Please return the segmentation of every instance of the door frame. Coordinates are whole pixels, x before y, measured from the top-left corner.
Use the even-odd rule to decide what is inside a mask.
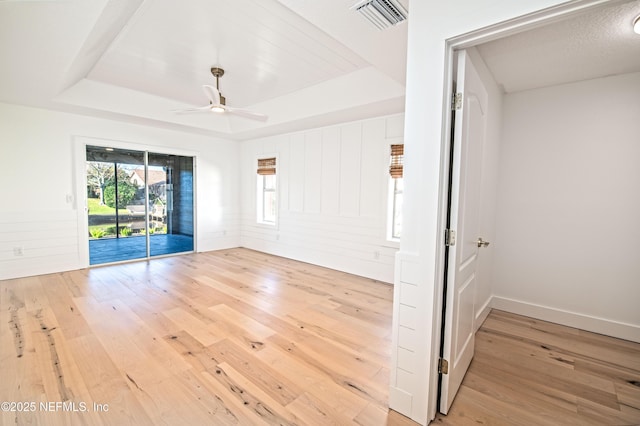
[[[444,76],[443,111],[441,131],[440,185],[438,207],[438,235],[444,235],[446,229],[449,212],[448,206],[451,144],[452,146],[451,134],[453,122],[453,112],[451,108],[451,101],[454,91],[454,76],[457,68],[453,62],[457,51],[539,27],[569,18],[582,12],[597,10],[598,8],[616,3],[622,3],[627,0],[575,0],[498,23],[484,28],[458,35],[445,40],[444,59]],[[435,373],[429,375],[427,410],[428,420],[434,419],[439,408],[439,374],[437,374],[444,328],[443,319],[443,302],[446,274],[445,266],[446,250],[443,238],[436,246],[436,269],[433,318],[433,332],[431,344],[431,363],[430,370]]]
[[[198,229],[197,210],[197,171],[198,153],[194,151],[147,144],[87,136],[73,135],[72,139],[73,161],[74,166],[73,179],[75,196],[74,201],[74,207],[77,213],[79,258],[81,268],[105,265],[90,265],[89,253],[88,230],[87,200],[86,151],[87,145],[145,152],[193,157],[193,221],[194,225],[193,246],[193,252],[197,252]],[[146,255],[144,258],[135,259],[130,261],[150,260]],[[154,258],[164,256],[154,256]]]

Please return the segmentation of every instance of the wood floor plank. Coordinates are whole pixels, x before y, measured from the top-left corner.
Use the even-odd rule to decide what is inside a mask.
[[[209,309],[213,314],[218,323],[226,324],[231,332],[241,332],[247,335],[247,337],[250,341],[254,340],[259,341],[263,340],[276,333],[276,332],[265,325],[235,310],[224,304],[220,304],[210,307]]]
[[[541,385],[533,387],[529,386],[529,382],[524,382],[513,377],[509,374],[501,371],[499,367],[493,368],[489,365],[477,363],[474,367],[474,371],[469,371],[465,378],[465,386],[502,403],[515,406],[524,413],[535,416],[547,422],[554,421],[563,425],[574,425],[579,426],[593,424],[578,416],[577,402],[578,398],[566,392],[562,392],[552,388]],[[478,370],[482,370],[484,374],[480,376]]]
[[[162,380],[174,373],[188,368],[188,363],[180,356],[172,352],[158,353],[163,348],[154,349],[154,342],[160,343],[161,337],[148,328],[127,309],[124,302],[114,299],[98,302],[89,297],[75,299],[76,304],[87,320],[99,340],[113,361],[121,370],[123,374],[138,382],[149,382]]]
[[[625,425],[635,425],[640,424],[639,412],[636,410],[624,410],[618,406],[614,408],[603,406],[596,402],[586,399],[578,398],[577,407],[578,413],[582,418],[586,418],[594,421],[598,424]]]
[[[558,422],[553,419],[548,419],[529,412],[518,405],[496,399],[479,391],[466,387],[461,387],[454,401],[455,408],[452,409],[447,416],[440,416],[436,417],[435,423],[444,425],[459,426],[476,425],[480,424],[491,425],[528,426],[533,425],[557,426]]]
[[[331,407],[334,412],[346,418],[353,419],[359,415],[366,406],[371,404],[357,395],[329,380],[321,380],[312,387],[308,387],[306,393],[318,400],[323,401],[325,405]]]
[[[328,380],[323,373],[318,371],[308,364],[299,359],[295,355],[276,345],[266,345],[264,349],[259,352],[256,357],[268,365],[274,370],[287,377],[299,387],[303,389],[308,389],[318,386],[319,382]]]
[[[294,355],[299,360],[303,363],[341,387],[367,400],[376,402],[383,406],[386,404],[386,390],[382,391],[365,375],[353,374],[353,370],[345,369],[340,362],[335,360],[327,362],[328,353],[318,356],[312,348],[304,346],[304,341],[301,345],[276,335],[269,338],[268,341],[277,345],[283,350]],[[342,360],[349,359],[342,356]]]
[[[303,393],[302,389],[284,375],[280,375],[266,364],[253,357],[250,363],[246,361],[252,355],[227,339],[210,346],[211,352],[220,359],[224,359],[226,364],[230,365],[236,371],[246,377],[250,378],[253,385],[269,395],[282,406],[287,405]]]
[[[563,327],[559,325],[529,318],[525,326],[521,327],[521,338],[545,342],[546,346],[560,350],[571,355],[579,355],[588,359],[610,360],[621,363],[635,369],[640,369],[640,360],[637,355],[637,349],[622,343],[615,343],[620,339],[615,339],[593,333],[586,332],[570,327]],[[494,317],[503,319],[499,321],[490,318],[483,326],[491,327],[497,331],[510,333],[513,314],[499,313]]]
[[[334,406],[330,406],[320,399],[308,393],[304,393],[286,407],[288,410],[297,415],[303,424],[334,425],[338,426],[351,423],[352,419],[342,413]]]
[[[617,406],[614,386],[611,380],[584,373],[575,369],[571,363],[567,366],[566,357],[547,350],[547,354],[536,357],[539,345],[534,345],[530,348],[520,347],[517,342],[510,346],[508,350],[494,350],[492,362],[498,365],[501,371],[509,374],[513,377],[521,377],[525,378],[536,375],[538,382],[561,391],[572,391],[577,392],[576,396],[599,401],[601,404],[613,407]],[[494,337],[491,344],[485,345],[482,331],[478,335],[477,350],[490,350],[490,347],[498,344],[507,345],[507,340]],[[554,361],[558,358],[565,361],[548,362],[550,359]]]
[[[292,314],[287,317],[297,327],[320,338],[334,343],[356,352],[364,358],[373,361],[379,365],[383,365],[388,364],[390,357],[390,345],[378,345],[373,347],[362,344],[362,336],[363,330],[356,331],[345,325],[313,309],[308,309],[303,312]]]
[[[624,384],[616,383],[616,392],[621,409],[628,408],[630,412],[640,411],[640,387],[637,383],[633,384],[626,383]],[[640,412],[636,415],[640,418]]]
[[[128,385],[128,379],[112,360],[99,341],[94,335],[86,335],[73,338],[69,342],[70,349],[74,355],[74,358],[89,391],[90,398],[85,401],[100,404],[109,404],[108,417],[103,416],[104,424],[150,424],[151,420],[132,390]]]
[[[64,332],[65,337],[69,339],[75,337],[90,334],[91,330],[73,302],[72,295],[68,290],[67,286],[61,275],[57,274],[53,275],[48,275],[40,276],[41,287],[45,294],[48,300],[48,305],[53,312],[56,320]]]
[[[217,379],[207,371],[201,373],[206,391],[222,405],[223,405],[226,412],[233,415],[237,420],[235,424],[240,425],[254,425],[258,426],[265,425],[270,425],[268,421],[272,418],[268,415],[263,418],[261,410],[255,410],[247,404],[241,399],[226,385]]]
[[[289,425],[300,424],[299,418],[292,412],[288,410],[283,406],[270,394],[265,392],[250,379],[225,362],[218,365],[214,373],[210,376],[225,385],[233,394],[239,402],[242,401],[242,405],[248,410],[252,411],[269,424]]]
[[[530,424],[592,425],[640,425],[640,411],[634,407],[640,404],[640,385],[638,363],[640,356],[640,344],[621,340],[513,314],[493,310],[476,335],[476,353],[448,416],[437,415],[436,424],[472,424],[476,423],[501,425]]]
[[[208,324],[195,317],[189,312],[181,308],[170,309],[162,313],[173,322],[181,325],[183,329],[200,342],[204,346],[208,346],[219,341],[224,340],[225,336],[216,332],[208,327]]]

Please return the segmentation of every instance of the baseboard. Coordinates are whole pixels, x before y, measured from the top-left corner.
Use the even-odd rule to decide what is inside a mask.
[[[249,249],[323,267],[336,270],[387,283],[392,284],[394,277],[394,266],[393,262],[385,263],[381,261],[361,259],[356,256],[350,256],[343,253],[339,254],[329,253],[325,251],[314,250],[307,247],[299,247],[284,243],[275,243],[264,240],[260,240],[245,238],[240,241],[240,246]]]
[[[482,308],[478,310],[476,315],[475,322],[476,331],[480,328],[486,319],[490,312],[492,307],[492,302],[493,298],[490,297],[486,302]]]
[[[640,326],[610,320],[577,313],[564,311],[545,306],[537,305],[511,299],[493,296],[491,303],[492,308],[559,324],[635,342],[640,343]]]

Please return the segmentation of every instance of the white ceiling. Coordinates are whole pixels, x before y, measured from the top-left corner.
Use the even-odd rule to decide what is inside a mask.
[[[185,1],[165,0],[0,0],[0,101],[36,106],[178,128],[190,129],[218,136],[239,139],[403,111],[407,29],[406,22],[381,32],[350,8],[356,0],[192,0]],[[270,119],[265,123],[224,115],[208,114],[174,114],[172,110],[206,105],[208,101],[202,90],[202,84],[215,85],[215,80],[210,71],[213,66],[225,68],[225,74],[220,80],[220,88],[229,106],[266,113]]]
[[[28,105],[190,131],[239,140],[404,111],[407,23],[380,32],[350,8],[357,0],[55,0],[0,0],[0,102]],[[631,33],[631,19],[640,13],[640,1],[609,1],[609,7],[479,46],[479,50],[499,83],[509,92],[620,73],[640,71],[640,36]],[[229,105],[265,113],[270,119],[263,123],[236,117],[207,114],[176,114],[170,111],[207,104],[201,85],[216,83],[209,70],[213,65],[226,69],[219,86]]]
[[[604,6],[579,14],[567,19],[478,46],[479,51],[493,75],[507,93],[633,72],[640,72],[640,35],[634,33],[632,26],[634,18],[640,15],[640,0],[631,1],[608,1]]]

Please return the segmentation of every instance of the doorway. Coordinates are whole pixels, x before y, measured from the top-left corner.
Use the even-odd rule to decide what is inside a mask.
[[[542,304],[539,303],[541,299],[537,299],[538,305],[535,306],[535,310],[532,309],[533,303],[527,306],[523,301],[530,300],[519,294],[511,299],[503,297],[499,299],[493,297],[494,294],[492,289],[488,283],[483,286],[485,292],[477,292],[476,290],[475,302],[477,306],[474,311],[475,313],[475,321],[478,327],[484,318],[487,311],[484,307],[499,307],[500,300],[507,300],[507,302],[511,300],[518,300],[518,306],[515,302],[507,306],[506,303],[503,303],[503,309],[510,307],[513,309],[512,312],[518,312],[517,309],[522,309],[525,307],[530,310],[527,312],[532,316],[531,314],[535,313],[540,315],[540,313],[544,314],[548,313],[543,311]],[[490,39],[496,39],[496,32],[494,28],[487,35],[481,31],[474,34],[470,34],[466,36],[453,39],[448,42],[448,55],[451,55],[447,58],[452,60],[449,63],[448,72],[447,72],[450,76],[451,80],[455,79],[455,62],[453,56],[458,49],[464,48],[472,50],[478,48],[479,50],[482,45],[479,41],[482,41],[485,35]],[[504,231],[506,228],[503,221],[501,221],[498,230],[503,232],[503,236],[508,234],[509,238],[509,243],[505,243],[505,239],[497,240],[495,247],[498,251],[502,257],[504,259],[504,253],[508,252],[506,248],[508,244],[512,247],[515,246],[513,242],[522,240],[522,244],[518,247],[525,248],[531,248],[530,241],[532,240],[522,239],[519,236],[515,238],[511,238],[516,234],[512,232],[510,233],[505,233]],[[491,167],[492,163],[495,166],[497,160],[491,160],[491,156],[487,157],[486,154],[483,158],[482,163],[483,170],[485,170],[491,174],[493,170],[498,170],[502,173],[504,169],[498,169],[497,167]],[[541,153],[542,149],[538,149],[534,151],[527,151],[528,156],[522,164],[534,164],[538,167],[545,163],[534,160],[530,152]],[[491,214],[485,214],[486,217],[494,217],[498,207],[504,207],[504,202],[498,205],[488,202],[484,204],[485,207],[493,204],[493,210],[491,210]],[[518,219],[514,222],[518,222],[516,226],[521,226],[522,222],[527,219],[532,218],[533,216],[525,216],[516,214],[511,216]],[[509,110],[512,117],[515,110],[513,101],[514,97],[510,98]],[[556,151],[560,145],[556,144],[551,147],[551,149],[547,150],[545,155],[554,152],[554,148]],[[522,191],[522,186],[518,186],[515,190],[510,193],[512,194],[516,194],[520,191]],[[526,181],[531,176],[536,176],[532,174],[525,176],[525,172],[518,174],[526,177],[522,180]],[[478,275],[481,277],[485,277],[490,274],[484,275],[483,276],[482,272],[486,272],[493,271],[488,268],[484,270]],[[581,148],[583,150],[584,140],[583,138],[579,147],[575,152],[580,152]],[[565,115],[558,113],[557,112],[557,116],[562,116],[564,123],[568,121]],[[560,174],[566,173],[567,168],[563,166],[568,163],[564,163]],[[519,24],[523,26],[527,24],[526,19],[524,18]],[[439,407],[440,405],[435,399],[432,399],[434,406]],[[497,191],[497,187],[496,187],[487,183],[486,187],[492,187],[494,191]],[[497,182],[497,177],[493,175],[490,181]],[[567,104],[564,104],[564,108],[571,110],[575,110],[575,108],[571,108],[567,107]],[[544,172],[545,176],[549,174],[549,169],[547,168]],[[540,265],[540,257],[537,257],[536,264]],[[498,126],[501,130],[505,130],[505,126],[502,125]],[[538,233],[538,240],[542,241],[546,241],[545,238],[540,238]],[[525,191],[528,195],[526,196],[530,198],[531,191]],[[506,192],[502,191],[500,196],[505,197]],[[556,293],[561,287],[556,285],[555,289]],[[488,157],[490,162],[489,166],[488,168],[486,162]],[[432,373],[435,377],[436,373],[435,367],[432,371]],[[441,302],[440,309],[443,309],[444,305],[444,302]],[[496,231],[494,227],[491,232],[495,235]],[[494,241],[494,240],[490,232],[490,236],[489,240]],[[493,250],[494,246],[492,246],[490,250],[485,253],[489,253]],[[481,53],[477,53],[477,57],[483,57]],[[510,253],[517,253],[517,250],[511,250]],[[535,185],[540,186],[540,182],[536,181]],[[537,96],[538,96],[540,100],[540,92],[536,92]],[[562,228],[565,235],[566,235],[566,228]],[[567,245],[563,245],[563,250],[566,250]],[[517,164],[514,160],[509,164]],[[447,359],[441,355],[443,354],[440,353],[440,358]],[[495,109],[491,108],[489,109],[495,113]],[[544,138],[539,137],[538,140],[545,140]],[[499,150],[494,150],[493,153],[496,154]],[[540,217],[540,216],[535,217],[538,222]],[[598,9],[593,9],[593,12],[596,13]],[[436,388],[436,385],[432,383],[432,387]],[[556,139],[547,138],[546,140],[554,140]],[[444,331],[440,331],[441,335],[445,333]],[[504,92],[504,86],[500,89]],[[556,216],[558,211],[556,208],[555,212]],[[478,243],[479,244],[484,242],[479,240]],[[454,336],[450,335],[447,337],[451,338]],[[513,173],[510,176],[518,175]],[[511,179],[512,182],[515,182],[515,179]],[[446,408],[444,411],[441,409],[442,412],[446,412]],[[540,319],[545,317],[539,316]],[[520,114],[522,110],[518,110]],[[517,229],[514,225],[513,229]],[[504,264],[504,260],[500,260]],[[440,330],[444,330],[443,326]],[[439,396],[439,392],[435,394]],[[514,147],[513,142],[511,147]],[[511,286],[512,289],[516,286]],[[484,280],[487,281],[493,281],[491,280]],[[524,89],[520,90],[524,92]],[[532,90],[531,88],[526,90]],[[570,98],[568,95],[566,98]],[[449,120],[453,120],[451,117]],[[448,146],[445,143],[444,146]],[[511,158],[515,158],[513,155]],[[525,158],[522,155],[521,158]],[[557,186],[557,180],[555,183]],[[550,184],[549,187],[553,187]],[[482,279],[477,281],[483,281]],[[508,296],[512,296],[509,293]],[[532,122],[528,120],[527,122]],[[550,306],[552,304],[547,304]],[[444,284],[441,286],[444,287]],[[493,201],[495,202],[495,198]],[[514,264],[517,262],[513,262]],[[558,316],[555,318],[559,318]],[[434,382],[436,381],[432,379]],[[513,29],[509,30],[512,31]]]
[[[89,255],[89,265],[119,262],[194,251],[194,200],[193,157],[88,145],[85,151],[86,158],[87,208]]]

